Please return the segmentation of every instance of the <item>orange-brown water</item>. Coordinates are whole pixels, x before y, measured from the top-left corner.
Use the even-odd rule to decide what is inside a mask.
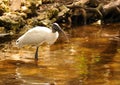
[[[18,49],[15,44],[15,40],[14,40],[10,42],[0,44],[0,85],[120,85],[120,46],[120,42],[119,38],[115,38],[115,36],[119,35],[120,25],[118,24],[114,24],[110,25],[102,26],[89,25],[71,29],[67,31],[69,35],[70,43],[65,43],[61,36],[59,39],[54,45],[50,46],[41,46],[39,49],[39,59],[37,67],[34,62],[34,55],[36,47],[28,46]]]

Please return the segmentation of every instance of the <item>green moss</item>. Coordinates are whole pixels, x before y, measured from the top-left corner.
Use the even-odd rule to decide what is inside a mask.
[[[59,10],[56,8],[52,8],[47,11],[47,15],[48,19],[51,19],[57,17]]]
[[[4,14],[2,13],[8,12],[9,11],[9,7],[6,5],[9,5],[5,2],[4,1],[4,0],[2,1],[4,2],[0,2],[0,16]]]
[[[16,14],[6,13],[5,15],[0,17],[0,26],[4,26],[6,29],[7,30],[11,30],[15,31],[19,29],[21,27],[25,25],[25,22],[23,18],[22,17],[22,16]]]

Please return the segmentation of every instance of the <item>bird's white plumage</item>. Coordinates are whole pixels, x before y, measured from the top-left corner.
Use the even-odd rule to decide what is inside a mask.
[[[53,23],[52,28],[53,29],[50,29],[46,27],[38,26],[33,28],[29,30],[19,38],[18,39],[16,42],[16,44],[20,47],[24,46],[25,45],[35,45],[36,46],[35,59],[36,64],[38,60],[38,51],[39,45],[43,44],[45,42],[49,44],[53,44],[57,39],[59,35],[58,31],[59,32],[62,32],[65,36],[67,40],[69,38],[67,38],[65,33],[57,23]]]
[[[20,47],[24,45],[34,45],[38,46],[45,42],[49,44],[53,44],[57,39],[59,35],[57,31],[54,33],[53,33],[51,29],[50,29],[46,27],[38,26],[36,27],[35,27],[29,30],[19,38],[16,42],[16,44]]]

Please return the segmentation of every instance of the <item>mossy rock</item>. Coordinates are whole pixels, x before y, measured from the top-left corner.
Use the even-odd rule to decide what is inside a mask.
[[[4,14],[4,15],[0,17],[0,26],[4,26],[6,29],[7,30],[11,30],[15,31],[19,29],[21,27],[25,25],[25,21],[22,16],[15,13],[8,13]]]

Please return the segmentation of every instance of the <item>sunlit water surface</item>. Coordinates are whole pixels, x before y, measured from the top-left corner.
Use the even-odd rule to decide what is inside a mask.
[[[115,37],[120,35],[119,31],[120,29],[120,25],[118,24],[111,24],[113,25],[99,26],[93,25],[85,26],[74,28],[72,28],[67,31],[70,41],[69,43],[63,42],[66,40],[62,38],[64,37],[60,37],[56,43],[54,45],[50,46],[41,46],[39,49],[39,58],[38,65],[35,64],[34,59],[35,47],[33,46],[26,46],[22,48],[18,48],[15,44],[15,40],[10,41],[12,42],[1,43],[0,46],[0,85],[120,85],[120,41],[119,37]]]

